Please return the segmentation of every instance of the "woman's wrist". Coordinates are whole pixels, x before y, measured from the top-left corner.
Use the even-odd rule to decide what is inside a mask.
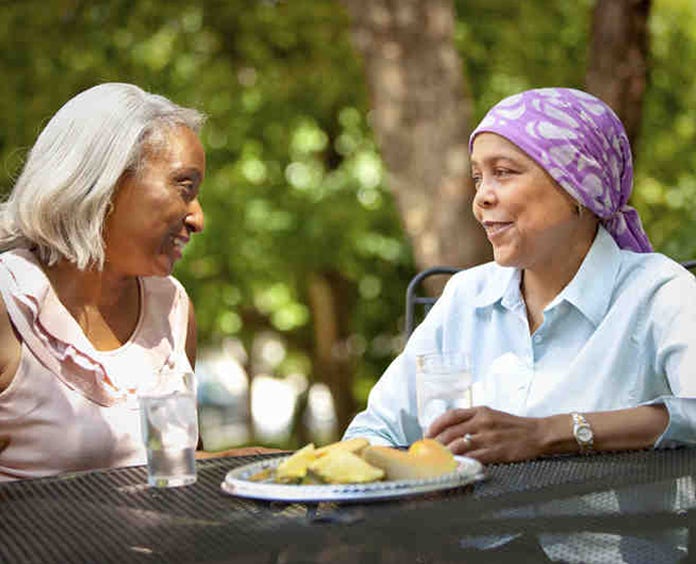
[[[558,414],[539,419],[541,428],[540,439],[541,454],[546,455],[573,453],[579,451],[578,444],[573,434],[573,422],[570,414]]]

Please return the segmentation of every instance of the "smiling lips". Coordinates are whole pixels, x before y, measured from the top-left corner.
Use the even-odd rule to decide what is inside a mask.
[[[183,254],[183,250],[188,241],[188,238],[178,237],[174,237],[172,241],[175,256],[175,260],[181,258]]]
[[[483,221],[482,224],[484,228],[489,239],[493,238],[501,234],[509,229],[513,224],[512,222]]]

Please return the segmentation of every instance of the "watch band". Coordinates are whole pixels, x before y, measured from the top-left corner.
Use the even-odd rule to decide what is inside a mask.
[[[573,434],[580,448],[580,452],[584,454],[590,453],[593,450],[594,436],[592,429],[588,421],[581,413],[573,412],[571,415],[573,422]]]

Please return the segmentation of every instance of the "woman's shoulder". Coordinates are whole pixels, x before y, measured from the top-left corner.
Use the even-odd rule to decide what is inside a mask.
[[[27,282],[33,282],[34,285],[39,284],[48,283],[37,260],[33,253],[27,249],[19,248],[5,251],[0,254],[0,264],[11,276],[15,280],[25,287]]]
[[[673,281],[680,281],[689,285],[696,283],[696,277],[679,263],[665,255],[657,252],[645,253],[637,253],[629,251],[622,251],[622,257],[618,280],[622,283],[630,283],[651,284],[659,287]]]
[[[614,295],[631,296],[635,304],[643,303],[646,308],[658,316],[668,316],[676,313],[683,314],[689,311],[693,311],[696,306],[696,276],[677,262],[660,253],[640,253],[624,252],[615,287]]]

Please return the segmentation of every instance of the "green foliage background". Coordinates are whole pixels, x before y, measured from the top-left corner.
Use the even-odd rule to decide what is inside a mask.
[[[208,176],[201,195],[206,217],[206,233],[196,238],[177,271],[197,307],[201,345],[213,345],[232,335],[249,345],[257,332],[268,328],[283,336],[288,352],[277,375],[296,370],[308,372],[311,335],[306,293],[308,277],[314,272],[339,272],[352,283],[351,347],[359,359],[354,389],[360,402],[399,346],[405,287],[415,267],[385,180],[383,167],[369,128],[370,108],[359,60],[350,47],[347,16],[335,0],[157,2],[153,0],[64,0],[47,3],[30,0],[0,5],[0,163],[0,191],[9,192],[27,151],[46,120],[73,94],[104,80],[130,82],[203,110],[210,117],[202,136],[208,155]],[[696,73],[696,5],[690,0],[655,0],[651,20],[651,67],[641,139],[635,150],[637,166],[634,201],[656,248],[678,259],[696,258]],[[458,0],[457,42],[477,121],[499,98],[528,87],[556,85],[583,87],[593,1],[566,2],[487,0]]]

